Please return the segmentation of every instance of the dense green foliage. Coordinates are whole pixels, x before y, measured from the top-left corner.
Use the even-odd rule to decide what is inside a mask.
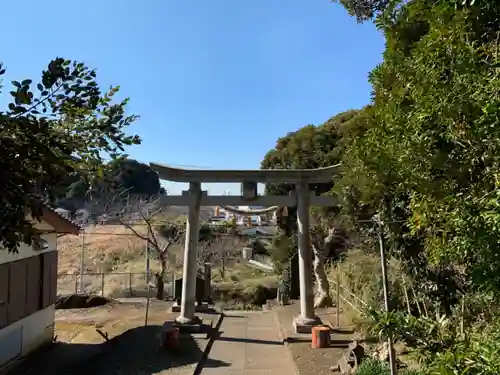
[[[373,226],[366,222],[376,214],[384,224],[386,244],[391,256],[397,258],[415,294],[404,308],[414,315],[401,319],[380,315],[375,320],[386,330],[392,324],[399,329],[397,337],[427,356],[421,362],[430,374],[497,374],[500,363],[496,343],[498,300],[500,296],[500,259],[497,255],[500,241],[500,174],[500,1],[468,1],[430,0],[384,1],[342,0],[348,11],[362,21],[372,19],[387,40],[382,63],[371,72],[372,103],[348,119],[349,127],[337,121],[324,140],[325,126],[308,126],[279,140],[276,148],[266,155],[263,165],[287,168],[325,166],[341,161],[342,167],[332,180],[335,184],[330,192],[339,198],[338,210],[324,214],[342,221],[345,227],[367,243],[374,238],[368,231]],[[436,315],[464,325],[464,333],[447,328],[444,337],[436,337]],[[271,187],[272,192],[286,191],[286,187]]]
[[[68,176],[64,183],[59,184],[58,193],[53,204],[72,211],[82,207],[86,201],[87,202],[91,199],[94,201],[108,201],[112,196],[121,195],[145,196],[150,197],[165,193],[161,187],[158,175],[149,165],[124,157],[120,157],[113,160],[106,165],[106,169],[103,175],[95,180],[92,188],[83,178],[76,174]]]
[[[347,201],[354,196],[349,192],[355,190],[356,206],[372,207],[388,224],[388,234],[395,248],[415,271],[439,267],[439,273],[460,273],[461,289],[468,287],[491,290],[498,288],[499,261],[495,255],[499,240],[496,202],[499,157],[497,136],[500,82],[498,78],[497,28],[490,24],[493,18],[490,12],[483,13],[479,4],[476,8],[458,8],[446,1],[411,1],[394,15],[381,18],[377,22],[386,35],[387,45],[383,63],[370,74],[374,92],[374,106],[369,110],[370,125],[365,134],[347,149],[343,159],[345,167],[337,190]],[[345,212],[352,216],[355,210]]]
[[[323,167],[327,167],[338,164],[341,159],[342,152],[339,146],[342,138],[342,131],[351,127],[351,120],[356,117],[359,111],[348,111],[333,117],[320,126],[308,125],[277,140],[275,148],[269,151],[265,156],[261,164],[261,169],[309,169]],[[275,185],[269,183],[266,187],[266,193],[270,194],[285,195],[294,187],[286,184]],[[323,194],[331,190],[333,186],[332,182],[327,184],[317,184],[310,187],[319,194]]]
[[[398,337],[419,352],[421,361],[429,373],[450,374],[497,374],[499,364],[494,334],[482,335],[486,331],[496,331],[496,317],[469,313],[470,319],[464,322],[464,333],[457,332],[457,327],[464,314],[458,313],[460,301],[486,298],[490,302],[483,306],[483,312],[495,311],[499,295],[500,262],[496,256],[499,242],[498,170],[500,158],[498,133],[500,108],[499,51],[500,3],[491,1],[477,1],[472,4],[443,1],[424,1],[414,0],[400,7],[398,11],[383,12],[375,21],[386,37],[386,49],[383,62],[370,75],[373,88],[373,105],[368,112],[369,123],[364,134],[349,146],[343,156],[344,169],[336,190],[347,204],[342,206],[346,217],[359,218],[357,208],[363,207],[378,213],[386,224],[386,233],[393,255],[402,260],[408,275],[429,311],[445,317],[437,321],[426,316],[395,320],[387,319],[406,334]],[[450,319],[455,324],[443,327],[439,324]]]
[[[359,131],[356,119],[360,117],[360,111],[353,110],[336,115],[320,126],[308,125],[277,140],[275,147],[266,154],[261,164],[262,169],[310,169],[335,165],[340,163],[342,157],[344,145],[344,134],[354,134]],[[281,209],[278,213],[278,225],[281,230],[274,242],[275,250],[272,255],[275,264],[282,263],[296,253],[296,238],[286,239],[290,234],[296,232],[296,209],[290,206],[285,214]],[[322,219],[333,216],[328,214],[339,212],[336,206],[329,208],[323,208],[314,212],[313,231],[325,232],[325,226],[331,223]],[[292,184],[266,184],[266,194],[285,195],[295,188]],[[309,187],[319,195],[331,193],[333,186],[333,181],[329,183],[316,184]],[[338,236],[339,240],[331,242],[330,256],[334,256],[339,248],[344,246],[342,236]]]
[[[43,72],[40,82],[33,86],[33,80],[12,81],[11,100],[6,110],[0,112],[0,196],[2,200],[2,209],[0,213],[0,243],[7,248],[15,251],[20,240],[30,242],[33,234],[33,227],[25,215],[29,211],[35,218],[41,214],[41,200],[51,200],[58,192],[58,185],[66,180],[68,175],[74,173],[82,177],[91,184],[95,177],[103,175],[103,157],[117,158],[124,150],[124,146],[140,143],[139,137],[125,134],[126,129],[137,117],[125,115],[126,100],[115,102],[113,100],[118,91],[118,87],[112,88],[106,93],[102,93],[95,80],[96,72],[79,63],[57,58],[51,62]],[[6,71],[0,65],[0,76]]]

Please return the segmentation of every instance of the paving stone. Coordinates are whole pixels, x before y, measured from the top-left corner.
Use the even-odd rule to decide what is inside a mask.
[[[236,313],[226,313],[220,329],[222,333],[219,339],[215,340],[207,360],[207,364],[202,371],[202,375],[216,374],[221,375],[262,375],[266,374],[279,375],[284,374],[288,375],[295,374],[295,366],[283,344],[281,336],[273,314],[269,312],[251,313],[240,312]],[[210,366],[211,363],[220,363],[220,367]]]

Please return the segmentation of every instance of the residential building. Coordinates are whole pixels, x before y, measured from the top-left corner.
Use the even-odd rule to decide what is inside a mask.
[[[38,235],[31,245],[20,244],[17,253],[10,253],[5,249],[0,249],[0,367],[17,358],[22,357],[45,344],[52,342],[54,333],[55,305],[57,290],[57,264],[58,260],[57,245],[57,237],[66,234],[78,235],[80,227],[48,207],[44,207],[40,221],[33,222]]]

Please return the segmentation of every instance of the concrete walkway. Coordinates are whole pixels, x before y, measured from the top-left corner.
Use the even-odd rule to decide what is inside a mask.
[[[220,329],[221,335],[213,344],[204,367],[201,373],[203,375],[288,375],[296,375],[296,368],[288,351],[284,344],[274,314],[270,312],[227,312]]]

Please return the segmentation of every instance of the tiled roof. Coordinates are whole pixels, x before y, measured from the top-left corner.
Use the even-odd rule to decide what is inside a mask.
[[[42,215],[42,219],[47,222],[54,227],[57,233],[62,233],[78,235],[82,229],[79,225],[56,212],[54,209],[47,204],[44,204]]]

